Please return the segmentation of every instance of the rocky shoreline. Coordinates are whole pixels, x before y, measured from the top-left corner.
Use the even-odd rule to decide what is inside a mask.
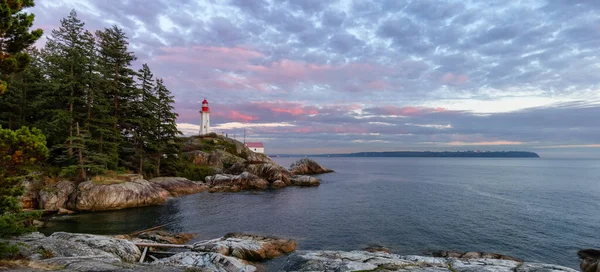
[[[59,270],[66,271],[219,271],[227,272],[232,271],[405,271],[422,272],[449,271],[459,272],[482,271],[502,272],[506,271],[529,272],[573,272],[578,271],[567,267],[549,264],[526,262],[507,256],[489,253],[471,252],[464,253],[450,252],[437,253],[437,257],[409,255],[404,256],[386,252],[385,248],[373,248],[353,251],[305,250],[296,250],[296,241],[288,239],[236,233],[232,233],[216,239],[201,241],[187,245],[179,245],[175,251],[167,251],[159,246],[168,246],[169,242],[180,243],[191,237],[179,235],[177,239],[172,235],[161,232],[146,233],[137,237],[123,236],[110,236],[57,232],[49,236],[38,233],[34,233],[14,238],[7,241],[18,246],[19,254],[24,261],[10,269],[25,271]],[[284,258],[279,267],[264,266],[266,261],[274,258]]]
[[[39,209],[50,212],[69,213],[73,211],[99,211],[112,210],[153,205],[164,203],[170,198],[207,191],[212,193],[219,192],[238,192],[248,190],[261,190],[278,189],[290,186],[320,186],[320,179],[306,174],[317,174],[331,172],[310,159],[302,159],[294,163],[289,170],[279,165],[263,154],[255,153],[249,156],[253,157],[253,164],[247,161],[237,162],[221,173],[206,177],[201,181],[192,181],[186,178],[178,177],[162,177],[146,180],[140,175],[134,174],[119,175],[110,183],[99,183],[95,181],[88,181],[75,185],[72,181],[62,180],[51,186],[46,186],[37,190],[30,180],[25,183],[26,192],[21,199],[22,204],[25,209]],[[219,161],[212,156],[223,152],[217,152],[212,155],[206,155],[213,158],[204,163],[213,164]],[[202,152],[198,151],[195,156],[197,161]]]

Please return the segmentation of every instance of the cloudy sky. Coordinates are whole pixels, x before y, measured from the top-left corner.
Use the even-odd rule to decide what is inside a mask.
[[[74,8],[91,31],[115,25],[123,28],[130,38],[130,49],[137,55],[136,68],[147,62],[156,76],[162,77],[175,96],[180,130],[190,134],[198,131],[200,102],[205,98],[210,102],[213,130],[241,136],[245,127],[251,140],[264,141],[268,153],[331,153],[394,150],[529,150],[547,157],[600,157],[600,1],[584,0],[515,1],[363,0],[322,1],[318,0],[232,0],[182,1],[154,0],[36,0],[37,7],[27,10],[36,14],[35,26],[49,32]]]

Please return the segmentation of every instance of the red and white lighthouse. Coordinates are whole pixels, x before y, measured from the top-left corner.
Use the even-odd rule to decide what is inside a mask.
[[[205,98],[202,102],[202,110],[200,111],[201,117],[201,124],[199,134],[201,135],[210,133],[210,120],[209,116],[210,112],[210,109],[208,105],[208,102]]]

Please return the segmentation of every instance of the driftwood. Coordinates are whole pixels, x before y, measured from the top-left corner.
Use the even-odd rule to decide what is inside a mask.
[[[144,247],[144,248],[143,252],[139,261],[139,263],[143,263],[146,255],[148,251],[148,247]]]
[[[157,248],[161,247],[170,248],[180,248],[191,249],[194,247],[191,245],[182,245],[170,244],[152,243],[134,243],[136,246],[141,247],[153,247]]]
[[[173,222],[171,223],[165,224],[157,226],[151,228],[138,231],[134,232],[130,234],[128,235],[132,237],[133,237],[145,232],[152,231],[158,229],[159,229],[168,225],[173,224]]]

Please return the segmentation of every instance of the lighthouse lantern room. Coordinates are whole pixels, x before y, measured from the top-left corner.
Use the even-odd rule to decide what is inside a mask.
[[[199,134],[201,135],[210,133],[210,120],[209,116],[210,112],[210,109],[208,105],[208,102],[205,98],[202,103],[202,110],[200,111],[201,117],[201,122]]]

